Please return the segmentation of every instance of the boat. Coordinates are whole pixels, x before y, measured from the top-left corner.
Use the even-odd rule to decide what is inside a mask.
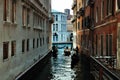
[[[56,46],[53,46],[52,49],[52,55],[53,57],[57,57],[58,53],[57,55],[58,50]]]
[[[64,54],[65,56],[69,56],[71,53],[70,49],[67,47],[64,49]]]

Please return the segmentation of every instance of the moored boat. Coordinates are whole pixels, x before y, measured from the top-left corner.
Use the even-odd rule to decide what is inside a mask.
[[[64,54],[65,56],[69,56],[71,53],[70,49],[67,47],[64,49]]]

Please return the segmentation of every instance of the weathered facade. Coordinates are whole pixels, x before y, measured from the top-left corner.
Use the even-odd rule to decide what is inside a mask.
[[[119,40],[119,34],[120,18],[120,0],[77,0],[77,9],[74,8],[76,7],[72,7],[73,11],[73,14],[78,16],[77,23],[77,25],[74,19],[73,25],[74,27],[78,27],[73,31],[75,31],[77,36],[76,39],[76,45],[80,46],[80,49],[86,49],[90,51],[90,55],[94,56],[96,58],[100,58],[98,59],[104,58],[103,61],[108,62],[108,65],[112,65],[110,61],[110,60],[114,58],[114,66],[116,69],[120,69],[120,63]],[[80,26],[80,31],[79,29],[79,24]],[[75,10],[77,10],[77,14],[76,12]],[[110,59],[105,59],[108,58]],[[81,10],[78,10],[79,9]]]
[[[51,0],[1,0],[0,3],[0,20],[1,18],[0,25],[0,78],[3,80],[12,80],[14,79],[37,62],[37,61],[41,59],[45,56],[47,55],[51,48],[51,33],[50,29],[51,27],[50,25],[52,21],[51,14],[49,14],[51,11]]]
[[[77,9],[77,0],[73,0],[72,8],[73,12],[73,15],[71,21],[73,24],[73,48],[77,47],[76,46],[76,32],[77,22],[76,18],[77,19],[76,15]]]

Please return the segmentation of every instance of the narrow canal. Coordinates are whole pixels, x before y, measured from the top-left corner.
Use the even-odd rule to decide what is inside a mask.
[[[82,74],[81,76],[80,64],[76,65],[75,68],[71,69],[71,56],[64,56],[64,50],[63,49],[59,49],[58,51],[58,55],[57,58],[51,57],[49,60],[49,61],[41,71],[35,76],[34,75],[34,80],[83,80],[81,78]]]

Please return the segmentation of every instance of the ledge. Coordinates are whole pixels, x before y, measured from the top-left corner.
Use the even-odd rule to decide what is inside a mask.
[[[3,25],[6,26],[10,26],[11,22],[9,21],[3,21]]]

